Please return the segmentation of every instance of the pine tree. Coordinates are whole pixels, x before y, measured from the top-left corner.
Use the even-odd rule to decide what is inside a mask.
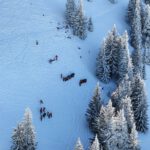
[[[104,150],[108,148],[107,147],[106,143],[108,139],[109,139],[112,134],[111,129],[112,116],[114,115],[114,107],[113,109],[112,104],[110,100],[106,107],[102,106],[101,109],[100,113],[96,120],[95,125],[94,123],[96,130],[97,128],[97,133],[100,144],[102,144],[102,146]]]
[[[130,24],[131,24],[131,20],[133,19],[133,8],[134,4],[133,6],[133,0],[129,0],[127,14],[127,19]]]
[[[91,146],[90,145],[90,150],[100,150],[100,145],[98,140],[97,135],[96,135],[94,140]],[[102,149],[101,148],[101,150],[102,150]]]
[[[140,49],[141,47],[142,38],[141,29],[141,21],[140,8],[139,10],[136,6],[135,11],[132,24],[131,27],[131,45],[136,49]]]
[[[129,58],[128,65],[128,76],[130,81],[134,80],[133,79],[133,63],[131,55]]]
[[[140,74],[142,78],[142,64],[143,66],[142,61],[142,57],[141,50],[142,49],[138,48],[134,50],[132,54],[133,69],[133,71],[134,75],[139,74]]]
[[[145,13],[144,20],[144,24],[142,33],[143,35],[144,47],[146,48],[150,48],[150,6],[148,5],[146,5]]]
[[[84,150],[83,146],[80,140],[80,138],[78,138],[78,139],[75,146],[74,150]]]
[[[88,23],[88,31],[93,32],[93,25],[92,18],[90,16]]]
[[[148,124],[147,107],[148,107],[147,104],[145,91],[144,82],[141,78],[142,77],[138,74],[137,74],[134,79],[134,82],[132,88],[131,100],[133,108],[134,118],[136,126],[137,131],[144,132],[146,132],[148,129]]]
[[[144,20],[145,16],[145,5],[142,0],[140,0],[140,7],[141,21],[141,28],[143,31],[144,22],[145,18]]]
[[[32,113],[30,109],[28,107],[25,111],[23,123],[24,129],[24,136],[25,140],[24,143],[24,147],[28,148],[26,149],[29,150],[35,150],[36,148],[35,135],[34,128],[32,124]]]
[[[112,31],[111,30],[112,35],[113,36],[111,36],[113,40],[112,42],[112,46],[111,49],[112,51],[111,58],[112,56],[111,60],[112,58],[111,64],[112,76],[116,78],[118,78],[118,59],[121,46],[121,37],[119,36],[118,35],[116,27],[116,25],[114,25]]]
[[[119,85],[116,90],[116,91],[112,93],[111,98],[112,104],[115,109],[115,113],[117,114],[117,112],[121,110],[123,106],[123,91],[121,86]]]
[[[84,1],[80,0],[80,3],[78,9],[77,8],[77,13],[76,13],[74,21],[73,34],[79,37],[79,38],[84,40],[87,36],[87,19],[84,15],[83,10],[83,2]]]
[[[131,134],[134,123],[135,125],[134,119],[134,115],[133,114],[131,101],[130,97],[128,97],[126,96],[123,101],[124,114],[127,121],[128,133]]]
[[[144,50],[145,54],[144,52],[145,63],[150,64],[150,6],[148,5],[146,5],[145,12],[144,20],[143,23],[144,21],[143,26],[143,33],[142,31],[143,38]]]
[[[109,53],[107,44],[105,38],[102,45],[102,46],[97,59],[97,63],[96,74],[101,81],[106,83],[110,83],[109,82],[111,78],[110,73],[111,75],[110,64],[110,53]],[[108,38],[107,40],[108,42]]]
[[[111,98],[112,103],[114,108],[115,108],[115,113],[116,113],[122,109],[123,109],[124,101],[124,100],[126,97],[130,97],[131,93],[131,83],[133,82],[131,82],[129,77],[127,73],[126,75],[123,79],[123,80],[119,82],[117,89],[112,93]]]
[[[129,150],[140,150],[140,148],[138,138],[138,133],[137,133],[135,124],[133,124],[132,127],[131,133],[129,135],[130,145],[129,146]]]
[[[67,0],[66,7],[66,11],[65,13],[67,24],[69,24],[72,28],[74,24],[74,19],[77,9],[76,11],[77,8],[76,7],[75,0]]]
[[[135,9],[137,8],[141,13],[141,0],[129,0],[128,7],[128,11],[127,15],[128,17],[128,21],[131,27],[135,13]]]
[[[24,150],[24,146],[23,148],[24,142],[24,128],[22,124],[18,124],[17,128],[15,129],[14,130],[12,137],[12,143],[11,150]]]
[[[29,108],[28,107],[25,111],[24,118],[23,120],[17,127],[14,131],[14,133],[12,137],[13,143],[12,147],[10,148],[13,150],[36,150],[36,147],[37,143],[35,141],[35,135],[34,128],[32,124],[32,114]]]
[[[121,41],[121,48],[119,52],[119,60],[118,64],[119,63],[118,67],[119,79],[122,80],[123,80],[123,79],[126,75],[127,73],[128,75],[129,67],[130,67],[129,64],[130,54],[129,56],[128,41],[128,35],[126,31],[125,34],[122,36]]]
[[[87,120],[90,128],[94,133],[96,133],[95,128],[94,130],[93,124],[96,120],[96,117],[98,117],[100,110],[102,104],[100,103],[102,103],[100,89],[99,83],[97,83],[97,85],[95,89],[94,94],[89,104],[89,106],[86,113]]]
[[[108,149],[113,150],[128,150],[129,146],[129,141],[127,129],[127,125],[124,115],[124,111],[122,110],[119,112],[118,112],[117,116],[113,116],[112,123],[112,134],[110,138],[108,139],[107,144]]]
[[[135,7],[135,0],[129,0],[128,6],[128,10],[127,15],[129,24],[131,25],[133,20]]]

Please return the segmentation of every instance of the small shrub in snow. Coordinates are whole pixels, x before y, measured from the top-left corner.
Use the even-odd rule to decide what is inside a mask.
[[[78,138],[78,139],[75,146],[74,150],[84,150],[83,146],[80,140],[80,138]]]
[[[90,16],[88,23],[88,31],[93,32],[93,25],[92,18]]]
[[[99,139],[98,141],[97,135],[96,135],[94,140],[92,144],[91,145],[89,150],[102,150],[102,146],[100,146]]]

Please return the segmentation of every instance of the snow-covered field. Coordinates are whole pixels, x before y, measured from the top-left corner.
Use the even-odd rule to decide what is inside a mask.
[[[30,107],[33,113],[33,122],[36,128],[36,132],[38,145],[38,150],[72,150],[76,141],[77,137],[80,137],[85,148],[87,148],[91,134],[88,129],[85,118],[85,112],[95,86],[97,81],[95,74],[95,67],[96,57],[102,40],[106,35],[111,28],[115,23],[119,32],[123,33],[128,27],[125,21],[126,10],[128,2],[128,0],[120,0],[115,6],[106,0],[93,0],[93,2],[88,2],[84,0],[84,5],[85,15],[93,17],[94,27],[94,32],[88,34],[88,38],[84,41],[82,41],[76,37],[72,36],[71,32],[64,33],[67,31],[63,29],[57,30],[56,26],[62,27],[64,24],[64,13],[66,0],[0,0],[0,119],[0,150],[7,150],[10,148],[11,140],[11,136],[13,129],[22,118],[26,107]],[[53,112],[53,118],[49,120],[45,119],[42,123],[39,118],[40,99],[43,99],[44,105],[48,110]],[[150,132],[145,135],[140,135],[140,139],[143,150],[149,150],[149,146]],[[66,75],[72,72],[75,72],[75,78],[67,82],[63,82],[60,78],[61,73]],[[107,100],[107,92],[114,89],[109,85],[103,85],[101,82],[100,86],[104,87],[103,94],[103,99]],[[150,73],[150,68],[147,66],[147,81],[146,79],[147,92],[149,95],[150,80],[149,71]],[[88,82],[79,88],[78,81],[83,78],[87,78]],[[56,55],[58,55],[58,61],[49,64],[48,60]],[[67,36],[71,36],[72,38],[68,40]],[[36,40],[40,43],[36,46]]]

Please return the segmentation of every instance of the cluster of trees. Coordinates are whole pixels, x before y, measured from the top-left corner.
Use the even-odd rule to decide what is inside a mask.
[[[30,109],[28,107],[25,111],[24,117],[22,122],[18,124],[16,128],[14,129],[12,137],[12,145],[10,149],[13,150],[36,150],[37,144],[36,140],[35,139],[35,133],[34,128],[32,124],[32,114]]]
[[[96,74],[99,79],[104,83],[108,83],[112,80],[116,81],[116,90],[111,94],[109,102],[106,106],[102,105],[102,100],[101,96],[100,87],[98,83],[95,89],[94,94],[89,104],[86,114],[87,121],[90,129],[94,133],[95,137],[89,149],[92,150],[140,150],[138,139],[138,132],[146,133],[148,129],[147,103],[145,90],[144,79],[146,79],[145,67],[145,63],[150,64],[150,0],[145,0],[145,4],[138,0],[129,0],[128,11],[128,22],[131,28],[130,33],[130,40],[129,40],[127,31],[122,35],[119,35],[115,25],[103,41],[100,51],[97,58]],[[78,139],[77,144],[75,144],[80,146],[80,149],[76,145],[75,150],[83,150],[83,147],[81,143],[80,139]],[[128,42],[129,41],[134,50],[130,56]]]
[[[97,135],[96,135],[91,145],[90,146],[89,150],[103,150],[103,149],[99,142]],[[80,138],[78,138],[77,142],[76,142],[74,150],[84,150],[83,146],[80,140]]]
[[[67,24],[72,28],[73,32],[73,34],[77,36],[81,39],[85,39],[87,36],[87,30],[91,32],[93,31],[93,25],[92,18],[87,19],[87,17],[85,17],[83,10],[83,1],[81,0],[79,1],[79,5],[78,7],[75,1],[76,0],[67,0],[66,7],[66,14],[65,12],[66,20]]]
[[[127,31],[125,31],[123,35],[119,35],[115,25],[109,33],[108,31],[107,37],[103,41],[100,51],[97,58],[96,74],[99,79],[104,83],[108,83],[112,80],[115,80],[117,84],[116,89],[111,95],[107,105],[103,106],[102,101],[100,87],[99,83],[97,83],[93,96],[90,101],[86,114],[86,118],[89,126],[94,135],[94,137],[90,145],[89,150],[140,150],[138,139],[138,132],[145,133],[148,129],[147,103],[145,91],[144,79],[146,78],[145,69],[145,63],[150,64],[150,0],[145,0],[145,4],[140,1],[142,0],[129,0],[128,11],[128,22],[131,28],[130,33],[130,40],[129,40]],[[11,150],[35,150],[37,146],[35,135],[34,128],[32,124],[32,114],[30,109],[26,109],[23,121],[19,123],[13,133],[12,138],[12,143]],[[91,32],[93,31],[93,27],[92,18],[87,19],[84,15],[83,10],[83,4],[82,0],[79,1],[79,6],[77,6],[75,0],[67,0],[66,9],[66,19],[67,23],[73,30],[73,34],[84,40],[87,36],[87,30]],[[84,148],[79,137],[75,145],[75,150],[84,150]],[[130,41],[132,48],[133,46],[134,50],[131,56],[129,50],[128,41]],[[115,4],[116,0],[109,0]]]
[[[145,5],[139,0],[130,0],[128,8],[128,21],[131,27],[130,34],[130,41],[131,45],[134,49],[132,55],[130,56],[129,48],[128,43],[128,34],[126,30],[123,35],[119,35],[117,31],[115,24],[113,29],[109,32],[107,36],[103,41],[100,51],[97,58],[96,75],[101,81],[105,83],[109,83],[112,79],[116,81],[117,87],[115,91],[111,94],[111,98],[106,106],[103,106],[101,96],[99,84],[97,85],[92,99],[89,104],[86,115],[89,127],[98,139],[100,147],[99,148],[103,147],[104,150],[109,150],[113,149],[118,150],[139,150],[140,148],[137,137],[137,131],[145,133],[148,129],[147,103],[146,98],[144,80],[146,75],[145,72],[145,62],[148,62],[150,55],[150,17],[150,5]],[[148,4],[148,0],[144,2]],[[144,48],[144,51],[141,50]]]
[[[97,84],[92,98],[90,101],[89,106],[86,113],[86,116],[89,127],[94,134],[95,136],[90,145],[89,150],[140,150],[140,148],[138,140],[138,135],[137,131],[143,132],[144,133],[148,130],[147,113],[147,105],[145,93],[144,88],[144,81],[142,80],[140,74],[136,75],[134,79],[134,83],[130,81],[129,82],[129,78],[126,74],[125,78],[120,82],[115,91],[112,93],[111,98],[106,106],[104,106],[102,101],[99,82],[98,84]],[[75,146],[75,150],[84,150],[83,146],[79,138]]]
[[[118,150],[140,150],[140,147],[138,141],[138,135],[137,131],[144,132],[146,132],[148,128],[147,115],[147,106],[145,93],[144,88],[144,83],[139,74],[135,77],[134,82],[134,83],[131,84],[127,75],[126,76],[121,82],[118,86],[116,90],[112,93],[111,98],[106,106],[102,105],[102,100],[101,96],[100,87],[98,83],[94,91],[94,94],[89,104],[89,106],[86,113],[86,117],[88,122],[89,127],[91,130],[95,135],[95,139],[93,143],[95,148],[98,144],[98,149],[89,149],[92,150],[113,150],[111,149]]]
[[[133,72],[133,67],[131,58],[129,53],[128,42],[128,35],[126,30],[125,32],[122,36],[118,35],[117,30],[115,24],[113,28],[110,32],[109,32],[107,36],[103,41],[102,46],[98,55],[97,60],[96,74],[97,76],[102,82],[109,83],[111,79],[116,79],[120,81],[121,80],[128,74],[131,79]],[[137,68],[136,65],[135,63],[135,68]]]
[[[131,0],[129,1],[128,10],[128,22],[131,28],[130,32],[131,36],[131,37],[130,41],[132,46],[133,46],[135,51],[142,51],[143,48],[144,50],[144,52],[139,52],[143,54],[143,60],[142,58],[143,64],[144,68],[145,67],[144,63],[150,64],[150,6],[150,2],[149,0],[145,0],[145,3],[142,2],[144,1],[138,0]]]

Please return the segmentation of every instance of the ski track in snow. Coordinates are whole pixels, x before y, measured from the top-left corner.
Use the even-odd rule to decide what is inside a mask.
[[[70,30],[66,34],[64,29],[56,30],[59,22],[61,27],[64,23],[64,13],[66,0],[14,0],[7,1],[3,0],[0,0],[1,9],[0,10],[0,51],[1,49],[0,58],[0,96],[0,119],[1,117],[0,130],[1,134],[0,139],[0,149],[5,150],[9,149],[11,142],[11,136],[13,129],[22,118],[25,107],[30,107],[33,113],[33,122],[36,128],[37,139],[38,143],[38,150],[69,150],[73,149],[75,142],[79,136],[86,149],[89,143],[89,140],[92,136],[87,126],[85,115],[86,110],[96,84],[97,80],[95,76],[95,69],[96,57],[103,38],[112,27],[115,22],[120,33],[122,33],[128,27],[124,21],[127,3],[126,0],[122,1],[115,5],[113,5],[107,1],[97,1],[89,2],[85,1],[85,12],[88,16],[92,16],[94,23],[94,32],[88,34],[88,38],[84,41],[82,41],[76,37],[72,36]],[[45,119],[41,124],[39,117],[40,99],[44,99],[44,105],[48,110],[53,112],[53,118],[49,120]],[[101,92],[106,103],[108,99],[107,95],[108,91],[114,89],[114,85],[111,83],[107,85],[101,83],[100,84],[105,90]],[[71,71],[75,73],[75,78],[67,82],[63,82],[60,78],[60,74],[68,75]],[[146,135],[140,135],[141,143],[143,150],[147,150],[149,133]],[[54,57],[57,53],[58,57],[58,61],[51,64],[47,63],[49,59]],[[79,87],[78,83],[81,78],[87,78],[88,82],[84,85]],[[73,39],[67,39],[68,34]],[[38,39],[39,45],[35,44]],[[82,47],[79,51],[78,47]],[[83,59],[79,59],[81,55]],[[148,83],[146,87],[150,87]],[[150,80],[149,76],[147,82]]]

